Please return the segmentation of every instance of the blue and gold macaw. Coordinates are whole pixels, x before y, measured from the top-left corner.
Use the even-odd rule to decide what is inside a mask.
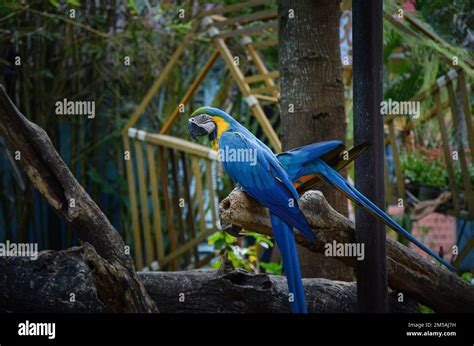
[[[287,278],[292,311],[298,313],[307,313],[307,308],[304,295],[304,290],[300,271],[293,228],[298,229],[309,241],[314,241],[314,236],[308,223],[298,205],[299,196],[289,176],[273,152],[249,131],[226,113],[216,108],[202,107],[195,111],[189,121],[189,132],[193,138],[206,135],[210,137],[212,147],[220,153],[223,166],[227,173],[235,183],[239,184],[246,192],[270,210],[272,229],[276,243],[281,253],[284,271]],[[256,160],[227,160],[223,157],[238,154],[249,157],[255,155]]]
[[[355,203],[377,217],[394,230],[402,234],[419,247],[455,272],[453,267],[425,246],[358,191],[337,172],[365,151],[369,145],[365,143],[350,150],[343,160],[340,154],[345,148],[341,141],[322,142],[302,147],[276,155],[261,141],[228,114],[219,109],[210,107],[201,107],[194,112],[189,120],[189,132],[194,139],[200,136],[209,136],[212,147],[220,153],[233,152],[236,159],[238,153],[249,156],[256,155],[256,162],[239,160],[221,160],[225,170],[234,182],[239,185],[252,197],[269,209],[273,233],[282,257],[284,271],[287,278],[292,312],[303,313],[307,312],[293,229],[298,229],[309,241],[314,241],[314,236],[307,221],[298,206],[299,192],[316,187],[323,181],[334,187]]]

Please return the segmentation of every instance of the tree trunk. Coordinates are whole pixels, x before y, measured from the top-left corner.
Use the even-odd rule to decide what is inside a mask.
[[[290,313],[290,308],[286,279],[281,276],[254,274],[240,270],[229,271],[219,270],[193,270],[180,272],[143,272],[138,275],[151,297],[159,306],[162,313]],[[18,257],[0,259],[0,312],[29,313],[33,312],[54,313],[98,313],[107,311],[101,300],[97,298],[97,291],[90,267],[84,264],[83,259],[88,249],[77,247],[63,251],[42,251],[37,260]],[[356,312],[356,283],[335,282],[325,279],[304,279],[305,291],[309,311],[321,313],[341,313]],[[391,312],[404,313],[418,311],[418,304],[413,300],[406,300],[402,303],[397,302],[397,294],[393,291],[390,300]]]
[[[298,1],[280,0],[278,9],[279,31],[279,50],[281,101],[281,138],[283,151],[316,142],[331,140],[344,140],[346,133],[346,120],[344,108],[344,87],[342,77],[339,36],[340,1],[330,0],[302,0]],[[300,265],[304,277],[323,277],[348,280],[352,279],[352,270],[335,261],[299,248]],[[322,187],[322,191],[331,205],[343,215],[347,215],[347,202],[334,188]]]

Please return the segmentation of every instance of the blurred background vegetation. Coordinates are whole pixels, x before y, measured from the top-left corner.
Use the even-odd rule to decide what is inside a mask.
[[[201,11],[238,2],[233,0],[215,1],[89,0],[14,1],[5,0],[0,3],[0,56],[1,82],[17,106],[29,119],[45,129],[69,167],[128,243],[133,242],[121,136],[121,130],[191,26],[192,20]],[[419,40],[406,35],[388,21],[384,21],[384,99],[407,100],[433,85],[438,77],[447,73],[451,67],[440,58],[439,52],[458,56],[460,61],[471,56],[474,45],[474,9],[470,0],[420,0],[416,1],[384,1],[386,12],[396,13],[398,8],[414,9],[419,20],[449,43],[448,47],[426,39]],[[7,239],[20,242],[36,239],[42,249],[60,249],[78,244],[73,230],[57,218],[23,173],[15,174],[15,164],[0,150],[0,240]],[[198,37],[193,40],[173,72],[141,118],[139,128],[157,133],[164,121],[172,112],[212,50],[212,45],[208,39]],[[234,114],[247,115],[247,107],[222,62],[217,62],[186,108],[187,112],[204,104],[218,106]],[[426,122],[416,130],[425,154],[415,153],[402,157],[403,170],[409,180],[446,188],[447,178],[441,160],[435,157],[431,162],[423,158],[428,150],[439,149],[436,140],[438,132],[431,122]],[[231,250],[233,265],[251,270],[258,270],[258,258],[252,244],[272,245],[270,240],[254,234],[248,246],[234,247],[236,239],[220,232],[209,239],[209,244],[219,252]],[[95,100],[97,116],[92,121],[80,116],[59,116],[54,113],[54,103],[65,98],[71,100]],[[346,94],[346,111],[349,125],[346,141],[350,146],[352,140],[352,121],[351,86],[349,82]],[[218,198],[224,198],[233,187],[226,174],[217,174]],[[278,69],[278,48],[270,46],[265,53],[266,63],[271,71]],[[186,120],[181,118],[173,128],[172,135],[188,139]],[[258,136],[260,130],[254,118],[241,116],[240,120]],[[276,108],[266,109],[277,132],[279,127],[278,112]],[[434,106],[433,100],[422,103],[422,114]],[[262,265],[269,271],[279,272],[279,266],[271,263]],[[275,2],[263,8],[277,9]],[[241,50],[240,46],[232,46],[237,55]],[[343,7],[350,7],[350,1],[343,1]],[[240,14],[249,13],[252,9],[242,9]],[[184,8],[185,19],[179,15]],[[15,65],[18,56],[21,65]],[[388,152],[388,161],[393,160]]]

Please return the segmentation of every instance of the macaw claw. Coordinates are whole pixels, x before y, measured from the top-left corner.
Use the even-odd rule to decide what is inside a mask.
[[[242,237],[245,235],[240,233],[242,231],[242,227],[241,227],[237,225],[231,224],[223,227],[223,230],[229,234],[235,237]]]

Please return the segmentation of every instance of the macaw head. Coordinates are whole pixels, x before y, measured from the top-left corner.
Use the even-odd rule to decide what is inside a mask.
[[[203,136],[208,135],[212,141],[218,141],[220,135],[229,129],[235,121],[231,116],[218,108],[208,107],[200,107],[192,113],[191,117],[188,122],[189,132],[193,139]]]

